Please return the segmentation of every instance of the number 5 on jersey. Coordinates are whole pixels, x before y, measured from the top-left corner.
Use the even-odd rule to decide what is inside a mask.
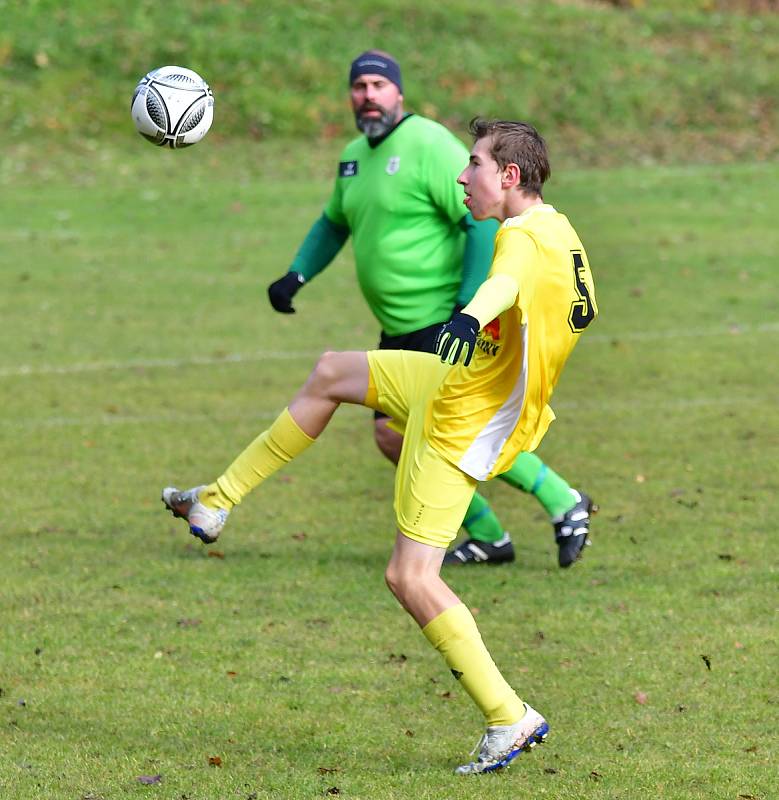
[[[571,330],[575,333],[583,331],[597,315],[597,307],[584,280],[585,266],[581,253],[577,251],[572,251],[575,289],[579,299],[572,302],[568,320]]]

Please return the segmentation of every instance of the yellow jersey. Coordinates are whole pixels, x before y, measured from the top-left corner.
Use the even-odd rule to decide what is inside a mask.
[[[520,451],[533,451],[538,445],[555,415],[548,404],[564,364],[583,331],[597,315],[594,287],[587,257],[579,237],[567,219],[549,204],[539,204],[504,222],[497,233],[490,275],[507,274],[517,282],[519,290],[515,303],[482,328],[477,338],[475,354],[469,366],[457,365],[445,376],[428,410],[425,428],[431,446],[465,473],[478,480],[487,480],[509,468]]]

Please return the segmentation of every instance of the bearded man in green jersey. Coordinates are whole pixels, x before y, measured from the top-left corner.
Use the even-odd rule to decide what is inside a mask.
[[[369,50],[357,57],[351,64],[349,82],[351,101],[358,129],[364,134],[348,144],[341,154],[334,190],[322,216],[314,223],[286,274],[268,288],[270,302],[277,312],[294,314],[292,299],[299,289],[329,265],[351,234],[358,281],[364,297],[382,329],[379,348],[435,352],[435,341],[442,323],[467,304],[486,277],[492,257],[497,223],[493,220],[477,222],[463,206],[463,190],[455,181],[469,157],[467,148],[441,124],[404,111],[401,72],[396,59],[383,51]],[[554,528],[560,566],[567,567],[577,560],[588,540],[590,516],[596,508],[588,496],[573,489],[534,454],[523,452],[501,478],[515,487],[535,495],[550,516]],[[512,542],[486,500],[476,492],[463,522],[469,537],[445,556],[444,564],[502,563],[515,560]],[[403,440],[387,416],[376,411],[374,423],[375,440],[382,453],[397,465]]]

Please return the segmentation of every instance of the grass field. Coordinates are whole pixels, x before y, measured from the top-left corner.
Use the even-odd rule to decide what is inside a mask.
[[[0,568],[0,798],[316,798],[644,798],[769,799],[775,796],[777,685],[775,528],[779,439],[779,304],[775,288],[779,163],[558,172],[546,198],[570,215],[586,243],[595,275],[601,316],[574,353],[554,400],[558,417],[539,454],[602,504],[586,559],[565,573],[557,569],[551,530],[537,503],[500,484],[485,489],[518,544],[519,562],[509,567],[450,573],[506,677],[551,721],[550,741],[503,774],[467,781],[450,774],[480,736],[480,719],[443,664],[383,587],[382,572],[393,538],[391,469],[374,451],[367,412],[344,408],[319,444],[235,511],[218,546],[204,548],[162,510],[158,490],[170,482],[187,486],[210,479],[281,409],[322,348],[369,348],[377,330],[358,296],[349,253],[301,293],[296,317],[274,315],[265,301],[264,287],[280,273],[329,192],[330,154],[301,149],[296,162],[274,145],[244,149],[206,144],[182,153],[159,152],[138,141],[126,147],[43,159],[31,147],[0,155],[0,376],[4,552]]]
[[[217,98],[212,138],[250,137],[262,141],[304,137],[328,141],[352,134],[352,125],[343,96],[350,59],[371,46],[391,51],[401,62],[407,106],[444,122],[454,130],[464,131],[472,115],[521,116],[561,142],[579,165],[611,162],[753,160],[779,157],[779,14],[738,12],[762,4],[753,0],[630,0],[631,10],[600,0],[482,0],[478,4],[465,0],[304,0],[291,5],[285,0],[126,2],[118,0],[32,0],[23,3],[0,0],[0,116],[6,141],[23,142],[43,131],[99,143],[125,134],[129,99],[137,80],[153,67],[176,63],[196,69],[210,82]]]

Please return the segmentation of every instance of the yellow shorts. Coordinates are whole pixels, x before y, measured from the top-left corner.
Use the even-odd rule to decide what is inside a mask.
[[[399,463],[396,472],[394,505],[398,528],[403,534],[413,540],[445,549],[456,537],[476,487],[477,482],[445,459],[429,445],[425,437],[425,423],[433,396],[450,367],[433,354],[398,350],[368,351],[369,386],[364,405],[390,415],[397,427],[404,429],[404,440]]]

